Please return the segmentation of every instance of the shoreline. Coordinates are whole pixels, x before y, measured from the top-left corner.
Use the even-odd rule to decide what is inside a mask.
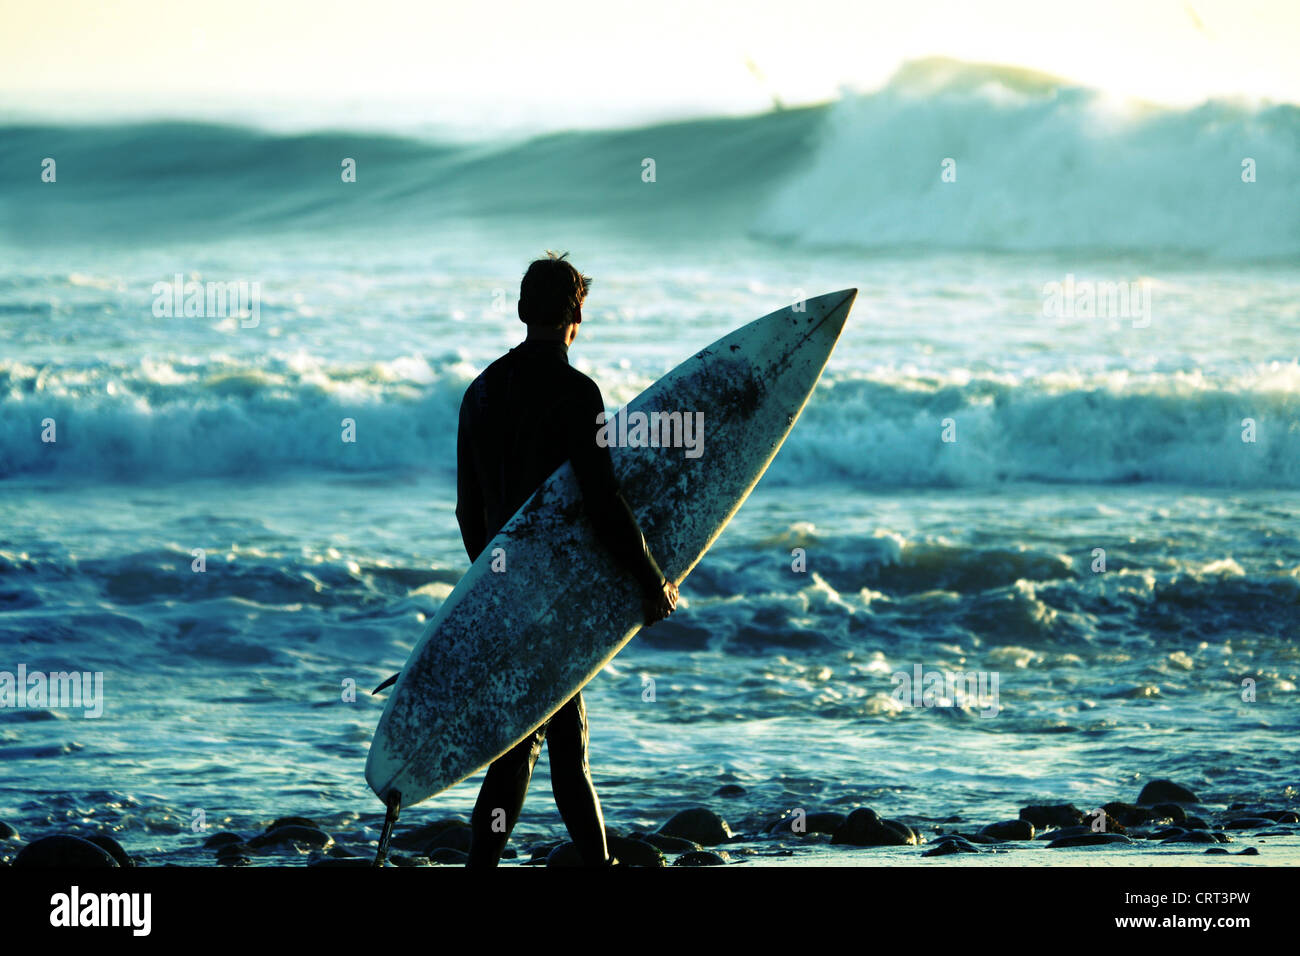
[[[818,812],[797,808],[764,818],[748,815],[739,833],[719,813],[702,805],[682,810],[653,829],[629,830],[607,825],[610,854],[629,867],[701,866],[806,867],[952,866],[969,867],[1095,866],[1155,867],[1300,865],[1300,815],[1293,807],[1293,793],[1266,803],[1203,804],[1189,789],[1166,779],[1148,782],[1134,803],[1111,802],[1087,812],[1071,803],[1033,804],[1020,808],[1017,817],[980,823],[955,814],[941,820],[885,819],[868,807]],[[0,820],[0,867],[185,867],[372,866],[383,815],[346,811],[326,822],[296,815],[245,825],[228,818],[193,834],[178,827],[142,833],[93,821],[93,810],[76,821],[27,833]],[[398,822],[386,866],[463,866],[472,834],[467,819],[457,816],[436,817],[432,812]],[[542,831],[517,827],[501,861],[502,866],[580,867],[584,864],[562,826]],[[743,788],[723,788],[714,796],[735,798]]]

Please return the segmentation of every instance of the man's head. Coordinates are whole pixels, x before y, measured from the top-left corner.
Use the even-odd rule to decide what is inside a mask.
[[[590,278],[581,274],[567,259],[567,254],[548,251],[546,257],[533,261],[529,266],[521,283],[518,311],[519,318],[529,327],[529,337],[562,339],[567,346],[576,338],[577,328],[582,321],[581,308],[592,282]]]

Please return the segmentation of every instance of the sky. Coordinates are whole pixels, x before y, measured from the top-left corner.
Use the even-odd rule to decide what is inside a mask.
[[[769,107],[774,97],[789,105],[825,101],[842,88],[875,89],[905,60],[934,55],[1028,67],[1127,96],[1185,106],[1215,95],[1300,101],[1300,2],[1293,0],[955,0],[951,2],[848,0],[642,0],[573,0],[432,2],[304,0],[0,0],[0,106],[54,114],[144,113],[253,115],[280,112],[336,122],[363,117],[469,124],[587,126],[681,115],[754,112]]]

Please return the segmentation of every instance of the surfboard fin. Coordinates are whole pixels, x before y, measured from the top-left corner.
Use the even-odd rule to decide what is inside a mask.
[[[382,691],[391,686],[397,681],[400,675],[400,671],[398,674],[394,674],[379,685],[371,692],[372,696],[377,695]]]
[[[399,791],[389,791],[386,802],[387,810],[376,857],[373,867],[383,867],[386,861],[392,833],[400,813],[401,795]]]

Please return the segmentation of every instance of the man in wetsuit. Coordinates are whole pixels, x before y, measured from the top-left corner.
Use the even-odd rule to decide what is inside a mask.
[[[618,485],[608,448],[598,445],[598,414],[606,409],[597,383],[569,365],[567,354],[582,322],[581,308],[591,283],[561,255],[551,254],[530,264],[522,281],[517,314],[528,327],[526,340],[490,365],[467,389],[460,408],[457,449],[458,521],[471,562],[526,500],[564,461],[571,461],[586,511],[598,538],[641,586],[646,625],[664,618],[675,609],[678,588],[662,574]],[[474,808],[468,866],[495,866],[518,819],[543,740],[547,741],[554,798],[570,835],[586,866],[610,865],[601,810],[587,762],[588,725],[580,691],[546,722],[490,766]]]

